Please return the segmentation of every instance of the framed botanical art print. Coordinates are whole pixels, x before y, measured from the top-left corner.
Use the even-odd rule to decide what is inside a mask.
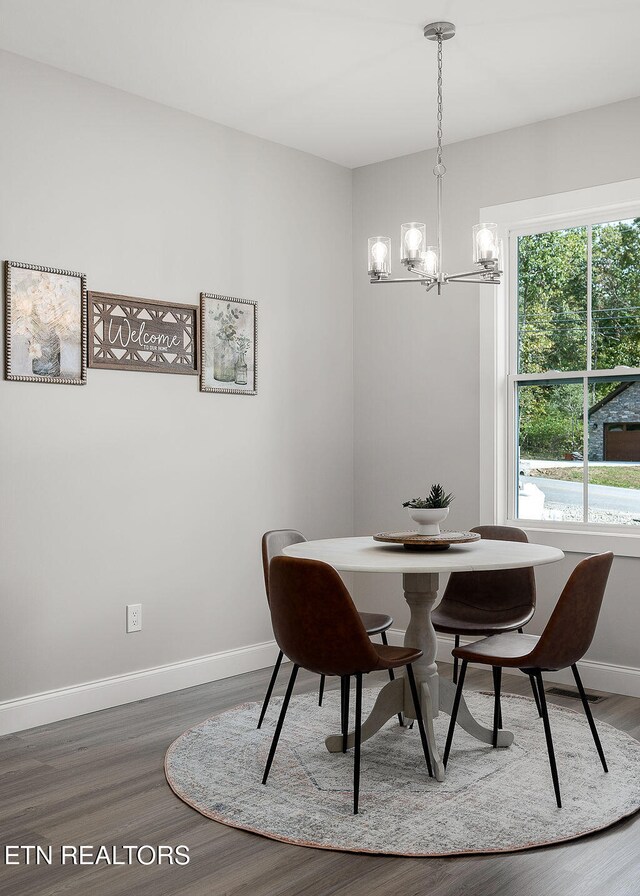
[[[6,332],[5,347],[5,375],[8,380],[79,385],[86,385],[87,351],[87,304],[86,275],[77,272],[16,262],[5,261]]]
[[[255,395],[257,391],[257,302],[214,294],[201,293],[200,310],[200,337],[201,343],[200,362],[200,387],[202,391]]]
[[[198,318],[196,306],[171,303],[91,291],[89,295],[89,367],[96,368],[197,375],[198,369],[197,328]]]

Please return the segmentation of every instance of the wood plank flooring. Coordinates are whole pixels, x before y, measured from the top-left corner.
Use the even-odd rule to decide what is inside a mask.
[[[14,896],[202,896],[424,896],[640,896],[640,820],[637,816],[603,832],[563,845],[507,855],[425,859],[357,855],[310,849],[283,844],[206,820],[175,797],[165,782],[162,762],[169,743],[190,726],[215,713],[242,702],[262,699],[271,670],[263,670],[0,738],[0,844],[54,844],[53,865],[5,866],[0,857],[0,895]],[[189,865],[61,866],[58,857],[61,844],[124,845],[188,845],[191,859]],[[640,738],[640,700],[612,695],[593,707],[594,716]],[[504,690],[528,694],[528,683],[523,677],[505,676]],[[482,670],[469,670],[468,687],[490,688],[490,678]],[[300,673],[298,690],[317,688],[317,677]],[[552,702],[578,708],[572,699],[548,697]],[[278,693],[283,692],[286,673],[282,671]]]

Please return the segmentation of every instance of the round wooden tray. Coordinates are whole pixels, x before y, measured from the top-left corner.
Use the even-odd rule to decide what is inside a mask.
[[[421,551],[447,550],[452,545],[473,542],[481,539],[480,533],[444,531],[437,535],[420,535],[414,531],[412,532],[397,532],[393,533],[387,532],[379,533],[373,536],[374,541],[403,545],[406,550]]]

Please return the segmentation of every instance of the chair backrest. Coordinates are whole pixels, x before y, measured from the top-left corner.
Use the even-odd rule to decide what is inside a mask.
[[[269,565],[272,558],[281,554],[283,549],[290,545],[306,541],[307,540],[299,531],[290,529],[268,530],[262,537],[262,557],[266,596],[269,604]]]
[[[274,634],[279,647],[290,660],[302,667],[316,673],[328,675],[351,675],[357,672],[369,672],[378,666],[379,656],[368,636],[347,589],[335,569],[323,562],[277,555],[271,562],[269,575],[270,607]]]
[[[532,567],[526,568],[469,572],[457,572],[451,574],[444,592],[441,604],[444,610],[449,600],[478,610],[480,614],[484,611],[508,612],[517,608],[529,607],[534,608],[536,600],[536,589],[534,571]],[[529,542],[525,531],[515,527],[497,526],[477,526],[470,531],[481,534],[482,539],[521,542]]]
[[[606,552],[586,558],[579,563],[571,574],[558,600],[555,608],[530,658],[537,668],[553,670],[563,669],[579,661],[584,655],[592,642],[613,558],[613,552]]]

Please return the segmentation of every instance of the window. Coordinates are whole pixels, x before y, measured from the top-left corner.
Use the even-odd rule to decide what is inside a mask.
[[[640,425],[640,218],[630,218],[514,235],[516,267],[512,299],[515,322],[512,333],[510,386],[515,410],[512,427],[514,470],[514,519],[640,527],[640,431],[626,428]]]
[[[480,438],[481,492],[481,522],[511,523],[536,532],[534,538],[573,551],[614,550],[630,556],[640,556],[640,179],[482,209],[478,219],[497,221],[505,252],[505,280],[495,301],[481,302]]]

